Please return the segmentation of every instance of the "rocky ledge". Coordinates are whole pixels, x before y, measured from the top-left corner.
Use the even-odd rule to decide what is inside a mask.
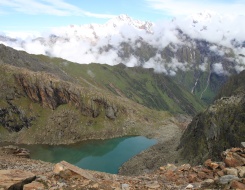
[[[160,189],[229,189],[245,189],[245,148],[235,148],[229,149],[222,153],[223,162],[213,162],[209,159],[202,165],[196,166],[192,166],[189,164],[184,164],[180,166],[176,166],[173,164],[168,164],[151,173],[144,174],[137,176],[124,176],[86,170],[79,168],[64,161],[54,165],[40,161],[32,160],[27,158],[19,157],[6,151],[6,148],[1,148],[0,164],[0,190],[15,190],[48,189],[52,190],[59,189],[79,189],[94,190],[98,189],[111,190],[128,190],[139,189],[143,190]]]

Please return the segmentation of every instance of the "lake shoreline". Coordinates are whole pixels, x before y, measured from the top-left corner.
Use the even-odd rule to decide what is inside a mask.
[[[55,146],[51,145],[18,145],[30,151],[30,158],[32,159],[46,161],[44,162],[58,163],[64,160],[69,163],[84,169],[99,171],[113,174],[117,174],[120,166],[132,157],[154,145],[157,143],[157,140],[151,139],[142,136],[124,137],[104,140],[96,140],[86,141],[79,143],[67,145],[59,145]]]
[[[127,161],[120,167],[119,172],[120,175],[137,175],[143,172],[148,172],[152,171],[162,165],[169,163],[175,163],[178,158],[178,152],[176,151],[176,147],[179,143],[179,139],[185,127],[190,120],[190,117],[181,115],[181,116],[172,118],[167,120],[164,120],[161,126],[154,127],[150,130],[146,130],[144,127],[142,131],[140,131],[139,136],[144,136],[151,139],[156,139],[157,143],[151,147],[147,149],[136,155]],[[17,146],[21,146],[22,144],[7,142],[6,142],[0,144],[13,144]],[[132,136],[137,136],[135,135],[126,135],[123,137]],[[96,138],[92,140],[97,140]],[[144,161],[147,160],[147,162]],[[99,138],[102,139],[104,138]]]
[[[177,165],[180,165],[188,162],[179,158],[179,151],[177,151],[177,147],[184,130],[187,126],[191,119],[190,117],[180,116],[178,119],[180,120],[180,124],[174,123],[170,123],[163,127],[161,127],[157,130],[155,132],[154,138],[158,140],[158,143],[145,150],[133,157],[122,165],[119,170],[119,175],[133,175],[135,176],[140,175],[143,173],[149,173],[155,170],[159,169],[160,166],[165,165],[169,163],[173,163]]]

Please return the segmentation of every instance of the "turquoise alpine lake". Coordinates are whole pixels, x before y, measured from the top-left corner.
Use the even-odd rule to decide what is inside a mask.
[[[64,160],[81,168],[86,169],[100,171],[114,174],[118,173],[119,167],[125,162],[137,154],[153,145],[158,142],[154,139],[149,139],[140,135],[135,137],[123,137],[111,139],[103,140],[91,140],[84,142],[76,144],[68,145],[60,145],[56,146],[52,145],[27,145],[21,146],[31,150],[31,158],[45,161],[55,163],[59,162]]]

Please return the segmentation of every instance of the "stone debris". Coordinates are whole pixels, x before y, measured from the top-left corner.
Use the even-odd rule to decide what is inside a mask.
[[[43,184],[39,182],[33,181],[35,182],[30,183],[26,185],[25,184],[23,190],[44,190],[45,188],[44,184]]]
[[[153,183],[149,183],[144,186],[151,189],[156,189],[160,188],[160,186],[158,182],[156,181],[151,182]]]
[[[194,186],[191,184],[187,185],[188,186],[184,189],[193,189]]]
[[[211,159],[209,159],[205,161],[204,164],[205,166],[210,168],[214,170],[218,168],[219,166],[220,165],[216,163],[211,161]]]
[[[227,167],[231,167],[244,166],[245,164],[245,155],[244,157],[245,152],[245,148],[232,148],[227,150],[222,153],[222,157]]]
[[[225,174],[230,175],[238,176],[238,170],[235,168],[226,168],[223,170]]]
[[[129,190],[130,188],[128,184],[123,184],[121,185],[122,189],[123,190]]]
[[[222,184],[227,184],[232,181],[235,180],[239,180],[239,178],[237,176],[233,175],[226,175],[219,178],[219,183]]]
[[[245,142],[241,142],[241,147],[245,148]]]
[[[238,174],[240,178],[245,178],[245,166],[238,166],[240,167],[236,167],[238,171]]]
[[[59,174],[62,172],[64,172],[69,171],[67,172],[72,174],[70,175],[78,175],[83,177],[92,181],[96,181],[96,178],[95,178],[88,172],[87,171],[73,165],[68,163],[69,162],[63,161],[61,161],[61,162],[55,165],[54,169],[54,173]]]
[[[233,182],[232,180],[230,187],[233,189],[239,189],[244,190],[245,188],[245,184],[235,180]]]
[[[22,189],[24,185],[30,183],[36,179],[36,176],[32,173],[28,171],[16,170],[0,170],[0,188],[2,188],[10,190],[18,190],[19,187],[19,190],[22,186]]]
[[[30,159],[15,157],[15,161],[22,163],[29,164],[31,167],[26,171],[21,171],[21,174],[25,172],[30,172],[23,178],[37,176],[34,182],[24,185],[24,190],[38,189],[61,190],[69,189],[94,190],[134,190],[138,189],[145,190],[154,190],[171,189],[175,190],[194,189],[245,189],[245,166],[242,161],[245,156],[244,148],[233,148],[222,153],[224,162],[214,162],[210,159],[205,161],[203,165],[193,166],[186,164],[179,166],[172,164],[168,164],[151,173],[144,173],[139,176],[124,176],[82,169],[63,161],[55,165],[46,165],[38,164]],[[8,167],[9,163],[2,162],[2,167]],[[0,185],[0,190],[4,190],[8,187]],[[47,171],[52,170],[49,172],[44,172],[43,167],[48,167]],[[11,170],[0,170],[1,172],[5,171],[13,171]],[[15,165],[17,169],[21,165]],[[12,163],[11,167],[14,167],[14,163]],[[0,174],[0,179],[7,180],[3,179]],[[37,167],[40,167],[38,172]],[[3,184],[7,182],[6,181],[1,183]],[[2,161],[0,155],[0,161]]]

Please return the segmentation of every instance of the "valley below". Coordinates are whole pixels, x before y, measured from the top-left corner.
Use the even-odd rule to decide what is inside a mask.
[[[125,61],[130,53],[139,56],[142,63],[132,67],[128,67],[123,63],[119,63],[113,66],[100,63],[80,64],[59,58],[51,57],[44,55],[34,55],[0,44],[0,142],[4,144],[0,149],[0,190],[57,189],[102,189],[106,190],[153,189],[231,189],[244,187],[245,150],[243,145],[245,134],[245,80],[245,71],[237,72],[243,68],[241,54],[234,53],[232,48],[218,46],[204,40],[190,38],[180,30],[175,35],[184,43],[176,44],[170,44],[158,50],[152,45],[146,43],[141,39],[136,49],[132,49],[131,44],[121,42],[119,54]],[[38,146],[42,147],[41,152],[48,151],[46,157],[59,157],[51,147],[56,146],[57,149],[88,141],[103,140],[97,142],[110,142],[105,149],[114,149],[120,142],[120,138],[126,140],[131,138],[147,138],[154,143],[147,145],[122,161],[113,171],[101,170],[115,174],[99,172],[96,167],[86,168],[87,165],[98,165],[104,167],[104,162],[100,160],[93,160],[91,157],[98,154],[104,154],[102,149],[97,153],[91,154],[90,163],[85,163],[85,167],[79,168],[69,163],[69,159],[46,160],[60,163],[52,163],[31,159],[33,154],[37,153]],[[152,60],[154,56],[157,64],[163,64],[160,68],[166,71],[159,72],[152,68],[143,66],[144,60]],[[130,147],[120,151],[121,157],[134,151],[129,150],[136,145],[128,143]],[[108,52],[114,46],[102,47],[101,52]],[[53,39],[55,43],[62,39],[51,35],[48,40]],[[74,159],[73,152],[68,151],[62,154],[68,154]],[[170,64],[177,65],[173,69]],[[12,39],[0,38],[7,41]],[[221,55],[220,50],[226,52]],[[79,161],[72,163],[77,165]]]

